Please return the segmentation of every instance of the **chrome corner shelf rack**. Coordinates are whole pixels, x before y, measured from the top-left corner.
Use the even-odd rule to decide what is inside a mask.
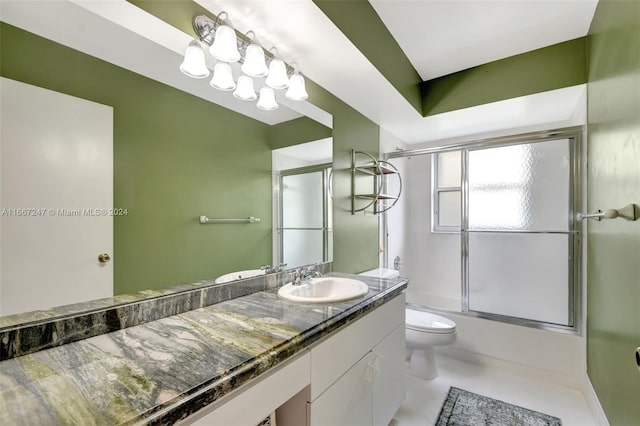
[[[362,212],[366,213],[368,209],[372,209],[373,214],[377,214],[384,213],[395,205],[399,199],[402,191],[402,180],[398,170],[394,165],[386,161],[377,159],[372,155],[364,151],[351,150],[351,214],[354,215],[358,212]],[[372,192],[361,193],[357,192],[356,183],[359,174],[373,177],[372,188]],[[388,194],[384,192],[387,188],[387,179],[391,176],[396,176],[398,180],[398,186],[397,193],[393,194]],[[356,206],[356,200],[368,200],[368,203],[363,203],[364,207]],[[359,159],[365,157],[364,164],[359,164]]]

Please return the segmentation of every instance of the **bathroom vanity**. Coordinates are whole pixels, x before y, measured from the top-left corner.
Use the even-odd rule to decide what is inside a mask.
[[[405,279],[387,280],[367,277],[333,274],[363,280],[369,287],[368,294],[355,299],[332,304],[306,304],[290,302],[279,297],[275,286],[168,317],[0,362],[0,406],[0,424],[197,424],[254,425],[276,409],[278,425],[388,424],[404,397],[404,289],[408,285]],[[248,282],[239,281],[229,285],[242,286]]]
[[[235,392],[188,418],[181,425],[254,425],[275,409],[277,424],[286,426],[317,425],[388,425],[405,397],[405,371],[404,314],[405,296],[401,294],[378,308],[303,350],[297,355],[242,387]]]

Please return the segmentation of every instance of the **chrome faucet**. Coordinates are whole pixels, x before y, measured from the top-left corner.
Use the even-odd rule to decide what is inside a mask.
[[[280,272],[282,272],[284,268],[287,264],[286,263],[282,263],[277,266],[265,265],[264,265],[259,268],[260,270],[264,270],[266,274]]]
[[[292,281],[292,285],[300,285],[307,282],[312,278],[321,276],[320,272],[316,269],[317,265],[308,266],[296,269],[291,273]]]

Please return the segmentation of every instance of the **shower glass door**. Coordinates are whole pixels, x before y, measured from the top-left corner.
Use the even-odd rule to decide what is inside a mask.
[[[303,265],[328,261],[332,259],[332,213],[331,199],[328,195],[328,181],[330,173],[330,167],[319,167],[283,172],[280,183],[281,205],[281,255],[280,259],[290,267],[295,267]]]
[[[510,317],[516,322],[522,320],[569,327],[574,327],[574,254],[573,191],[574,139],[558,139],[503,146],[476,147],[464,151],[466,156],[463,173],[464,183],[462,237],[465,250],[463,264],[463,310],[491,317]]]

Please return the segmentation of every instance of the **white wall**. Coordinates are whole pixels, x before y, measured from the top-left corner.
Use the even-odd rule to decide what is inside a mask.
[[[397,255],[403,264],[406,259],[406,245],[404,239],[405,231],[405,227],[407,223],[406,215],[408,198],[405,194],[406,188],[406,178],[405,161],[389,161],[398,168],[403,185],[403,192],[396,204],[388,213],[393,215],[394,220],[389,222],[386,215],[380,215],[380,250],[379,263],[381,267],[393,268],[393,262]],[[403,150],[407,149],[408,145],[381,127],[380,132],[380,158],[386,158],[386,154],[399,150]],[[388,224],[391,223],[393,227],[392,232],[386,241],[384,233],[389,231]],[[406,270],[401,267],[401,273]],[[398,185],[395,181],[391,184]],[[388,264],[384,265],[387,260]]]
[[[403,260],[400,270],[401,275],[411,278],[406,299],[411,303],[440,308],[460,310],[461,280],[461,266],[460,237],[459,233],[431,233],[431,154],[394,159],[390,161],[402,170],[403,182],[403,193],[400,205],[395,207],[388,212],[389,251],[389,268],[397,252]]]

